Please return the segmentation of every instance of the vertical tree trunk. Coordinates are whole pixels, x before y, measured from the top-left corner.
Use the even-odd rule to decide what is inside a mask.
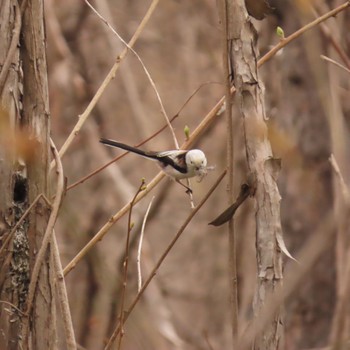
[[[282,284],[282,258],[279,244],[283,243],[280,216],[280,195],[277,187],[276,180],[279,170],[279,161],[273,158],[271,147],[267,132],[263,85],[259,80],[257,68],[257,34],[249,18],[245,7],[244,0],[232,0],[233,11],[235,18],[229,22],[230,41],[232,41],[231,58],[233,63],[237,100],[244,123],[246,149],[248,165],[256,180],[256,191],[255,195],[256,205],[256,238],[257,260],[257,287],[255,295],[254,309],[256,315],[267,299]],[[254,349],[265,350],[279,349],[281,347],[283,331],[281,310],[279,310],[270,324],[266,325],[263,333],[254,340]]]
[[[0,36],[0,51],[1,83],[0,87],[1,99],[0,122],[0,252],[0,349],[16,349],[19,341],[20,327],[22,315],[16,308],[23,310],[26,297],[26,292],[28,284],[28,252],[26,239],[22,245],[14,247],[15,239],[6,246],[12,228],[25,209],[25,204],[22,199],[15,195],[15,187],[17,176],[20,172],[20,165],[16,163],[13,144],[15,127],[18,122],[17,108],[20,100],[20,86],[19,50],[17,43],[11,44],[16,39],[14,30],[20,19],[19,7],[11,0],[3,0],[0,6],[0,21],[1,25]],[[25,222],[16,229],[15,238],[25,230]],[[12,57],[8,57],[11,46],[13,50]],[[12,249],[17,251],[18,255],[12,254]],[[5,68],[9,71],[5,74]]]
[[[1,246],[0,261],[1,265],[0,276],[0,348],[7,349],[31,348],[36,349],[53,349],[56,339],[53,324],[55,309],[51,263],[52,255],[49,248],[38,281],[32,311],[30,315],[28,343],[21,338],[25,317],[27,295],[31,272],[47,223],[50,211],[46,202],[42,199],[35,204],[28,215],[10,236],[11,231],[25,212],[39,195],[48,195],[49,143],[49,117],[48,90],[43,9],[43,0],[27,0],[27,3],[18,4],[16,0],[4,0],[1,4],[1,38],[0,63],[3,70],[7,67],[2,64],[11,56],[11,64],[7,69],[5,82],[1,88],[1,137],[0,188],[2,197],[0,202]],[[17,30],[21,32],[21,43],[16,36]],[[14,42],[15,54],[11,53],[11,42]],[[22,22],[19,5],[23,8]]]

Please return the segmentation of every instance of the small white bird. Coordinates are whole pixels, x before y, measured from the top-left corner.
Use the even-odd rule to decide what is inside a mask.
[[[201,180],[207,173],[207,160],[205,155],[202,151],[197,149],[189,150],[174,150],[159,152],[144,151],[134,147],[112,140],[101,138],[100,142],[106,145],[123,149],[127,151],[132,152],[152,160],[156,161],[164,173],[173,178],[178,183],[186,188],[188,192],[192,192],[191,189],[186,186],[179,181],[180,179],[191,178],[196,176]]]

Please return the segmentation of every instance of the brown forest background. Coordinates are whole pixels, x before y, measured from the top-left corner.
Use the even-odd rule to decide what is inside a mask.
[[[323,28],[319,26],[292,43],[259,70],[265,86],[267,112],[274,155],[282,159],[279,187],[282,196],[281,211],[285,242],[290,252],[295,256],[320,226],[328,213],[342,211],[335,199],[338,189],[329,160],[331,152],[335,154],[345,180],[349,184],[349,161],[350,75],[343,70],[321,59],[321,54],[340,60]],[[228,275],[228,240],[225,226],[216,229],[208,225],[227,205],[225,180],[190,224],[167,258],[125,326],[123,349],[229,349],[231,342]],[[186,124],[192,131],[224,93],[221,32],[216,3],[212,0],[163,0],[160,4],[134,47],[154,80],[168,115],[174,116],[193,92],[203,83],[212,82],[200,88],[173,123],[180,144],[185,138],[183,130]],[[45,0],[52,137],[59,149],[124,47],[119,40],[83,1],[61,1]],[[138,60],[130,52],[62,161],[68,186],[122,152],[99,145],[100,136],[134,145],[147,138],[165,124],[154,91]],[[98,349],[111,333],[117,320],[127,222],[125,215],[66,278],[77,342],[88,349]],[[142,178],[149,182],[159,171],[153,163],[133,155],[129,155],[102,172],[66,193],[56,228],[64,267],[110,217],[134,196]],[[335,237],[285,304],[285,349],[307,349],[324,347],[328,344],[339,290],[336,278],[341,247],[346,248],[348,242],[340,243]],[[151,197],[155,197],[146,226],[142,259],[143,272],[146,276],[190,212],[190,203],[182,188],[165,178],[156,189],[134,208],[131,252],[128,277],[128,300],[137,290],[136,246],[143,218]],[[238,256],[239,316],[240,326],[244,328],[252,315],[251,305],[255,283],[255,261],[254,200],[248,200],[237,212],[235,221],[238,238]],[[303,1],[274,1],[275,12],[260,22],[254,21],[259,33],[259,47],[262,55],[280,40],[276,34],[276,27],[281,26],[287,36],[316,17]],[[192,180],[195,202],[199,201],[226,165],[226,123],[220,115],[195,146],[206,152],[209,163],[217,167],[200,184]],[[93,4],[127,42],[133,34],[149,5],[146,1],[127,0],[112,1],[98,0]],[[241,122],[234,107],[234,130],[236,159],[235,184],[237,191],[247,175]],[[327,21],[326,25],[338,43],[350,55],[350,12],[346,12]],[[152,150],[164,150],[174,148],[171,134],[166,130],[141,147]],[[321,14],[338,5],[339,1],[315,1],[314,6]],[[295,263],[285,258],[286,268]]]

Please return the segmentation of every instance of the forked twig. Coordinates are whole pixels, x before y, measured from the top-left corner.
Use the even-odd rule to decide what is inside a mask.
[[[119,319],[121,330],[118,343],[118,350],[120,350],[122,340],[124,333],[123,324],[124,326],[124,308],[126,292],[127,284],[128,263],[129,261],[129,249],[130,235],[133,225],[131,221],[133,207],[136,199],[139,193],[145,189],[145,182],[143,178],[141,183],[132,200],[130,206],[128,218],[128,225],[126,241],[125,246],[125,256],[123,266],[123,279],[121,295],[120,300],[120,310]],[[115,339],[110,338],[110,344],[112,345]]]
[[[141,289],[133,301],[130,305],[124,316],[124,322],[126,321],[138,302],[148,286],[156,274],[158,270],[169,253],[183,233],[186,228],[193,218],[205,203],[220,183],[226,174],[226,170],[224,170],[210,189],[195,209],[191,211],[189,215],[165,250],[157,262],[155,266],[152,270],[149,276],[143,285]],[[110,349],[112,337],[116,337],[119,333],[121,329],[120,327],[120,323],[118,323],[111,337],[104,350]]]

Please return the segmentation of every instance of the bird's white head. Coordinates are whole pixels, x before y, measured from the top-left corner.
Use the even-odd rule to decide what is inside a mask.
[[[207,160],[205,155],[201,150],[195,149],[187,152],[186,157],[186,164],[188,168],[188,172],[194,175],[191,176],[201,176],[201,177],[207,173],[207,169],[206,168],[207,164]]]

